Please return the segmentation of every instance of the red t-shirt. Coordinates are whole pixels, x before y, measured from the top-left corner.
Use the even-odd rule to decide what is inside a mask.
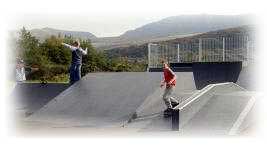
[[[173,79],[174,76],[175,78],[175,75],[171,70],[170,68],[164,68],[163,70],[165,82],[168,83]],[[176,79],[170,84],[172,85],[176,85]]]

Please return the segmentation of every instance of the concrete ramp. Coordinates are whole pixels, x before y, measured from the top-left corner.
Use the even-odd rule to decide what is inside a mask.
[[[210,99],[194,116],[188,123],[181,128],[180,132],[183,134],[195,134],[206,135],[204,134],[211,135],[215,134],[218,135],[234,135],[238,133],[236,132],[240,132],[241,126],[242,125],[235,126],[235,124],[241,124],[237,122],[244,122],[239,119],[244,117],[242,117],[242,112],[247,106],[248,104],[250,107],[250,102],[251,96],[245,92],[234,92],[236,93],[222,94],[215,94]],[[244,114],[247,116],[248,112]],[[243,94],[241,95],[238,94]]]
[[[179,130],[181,134],[197,134],[204,135],[202,134],[213,135],[211,134],[220,135],[234,135],[241,131],[244,127],[242,126],[247,125],[244,120],[249,121],[247,118],[251,111],[253,107],[256,100],[254,93],[248,91],[234,83],[222,83],[218,84],[213,84],[209,85],[203,89],[204,91],[193,97],[191,97],[185,101],[176,108],[178,114],[172,117],[174,121],[172,126],[176,128],[179,124]]]
[[[241,132],[248,127],[249,127],[253,119],[250,117],[254,116],[251,114],[254,107],[255,99],[255,92],[250,92],[237,85],[233,83],[222,83],[218,84],[212,84],[207,86],[201,90],[195,92],[191,95],[185,97],[179,106],[177,106],[177,110],[179,110],[178,118],[179,118],[178,122],[174,122],[173,118],[169,118],[165,119],[162,112],[153,101],[149,103],[154,104],[148,106],[149,102],[139,108],[143,108],[137,112],[139,116],[125,127],[139,129],[137,130],[142,132],[157,131],[172,131],[175,123],[179,125],[179,132],[176,134],[185,135],[235,135]],[[157,109],[152,109],[154,105]]]
[[[254,94],[232,82],[213,84],[208,85],[201,90],[197,90],[195,84],[192,72],[180,72],[176,73],[178,78],[174,96],[181,102],[175,109],[178,113],[178,118],[176,113],[170,118],[164,119],[163,114],[165,106],[162,100],[163,89],[159,87],[160,81],[162,77],[161,73],[154,72],[144,72],[126,73],[92,73],[87,75],[80,81],[76,83],[64,91],[25,120],[32,122],[40,122],[49,126],[56,127],[83,127],[99,128],[116,127],[142,132],[168,131],[175,130],[178,124],[179,130],[176,134],[189,135],[203,134],[212,135],[224,135],[226,134],[235,135],[248,126],[251,119],[248,118],[254,105],[255,99]],[[135,112],[137,115],[137,119],[129,120]]]
[[[49,83],[45,84],[35,83],[19,83],[17,84],[16,84],[10,95],[11,101],[12,99],[12,104],[14,104],[14,109],[17,111],[21,111],[25,114],[26,113],[32,113],[38,110],[66,89],[68,88],[69,84],[63,83]]]
[[[257,86],[259,83],[256,78],[258,76],[254,74],[257,73],[256,68],[255,70],[255,66],[249,66],[251,67],[246,66],[248,67],[243,67],[241,72],[240,73],[239,78],[238,76],[237,84],[244,88],[248,90],[253,91],[257,90]]]
[[[147,97],[145,101],[136,109],[136,112],[137,118],[133,120],[128,120],[132,122],[124,124],[124,126],[128,128],[132,128],[137,129],[137,130],[142,132],[149,131],[170,131],[172,128],[171,122],[171,118],[165,119],[163,116],[163,112],[166,108],[166,106],[163,101],[161,97],[164,89],[157,89],[154,93]],[[173,96],[181,103],[183,102],[194,93],[198,92],[198,90],[182,90],[180,87],[176,88],[174,93]]]
[[[162,77],[161,73],[136,72],[122,73],[91,73],[82,78],[83,79],[67,89],[27,119],[29,121],[35,121],[47,123],[54,123],[60,126],[87,126],[91,127],[108,126],[119,126],[126,122],[137,109],[149,98],[156,99],[156,102],[162,102],[161,97],[161,91],[159,91],[159,87]],[[192,72],[183,72],[181,73],[177,73],[178,78],[177,80],[178,86],[176,89],[178,93],[181,90],[195,90],[195,86]]]

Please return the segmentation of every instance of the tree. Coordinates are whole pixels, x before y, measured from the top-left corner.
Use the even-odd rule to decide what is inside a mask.
[[[21,51],[20,53],[22,53],[27,50],[36,49],[38,48],[39,41],[34,36],[33,37],[29,31],[27,31],[25,27],[24,27],[20,30],[18,43],[19,47],[20,52]]]
[[[55,36],[51,36],[51,37],[45,40],[41,45],[41,48],[46,52],[42,52],[48,57],[49,61],[54,62],[52,63],[62,65],[66,65],[70,64],[71,60],[71,52],[63,46],[61,44],[63,40],[62,38],[59,38]]]
[[[82,76],[90,72],[94,72],[107,71],[108,67],[107,66],[107,60],[105,56],[102,52],[96,51],[96,50],[92,45],[90,40],[82,40],[81,43],[81,47],[85,49],[86,47],[88,50],[88,54],[84,56],[83,55],[82,72]]]
[[[68,71],[71,60],[71,51],[62,45],[60,44],[63,42],[70,44],[73,44],[75,40],[72,36],[66,36],[62,37],[61,33],[56,36],[51,36],[41,43],[28,31],[23,27],[20,31],[19,39],[18,39],[16,48],[17,46],[16,55],[20,55],[25,61],[27,66],[36,67],[40,69],[35,72],[28,75],[27,79],[35,80],[50,81],[57,81],[67,80],[69,71]],[[88,48],[88,54],[83,56],[82,65],[82,76],[83,76],[90,72],[116,71],[118,72],[127,71],[143,71],[145,68],[144,64],[136,61],[132,62],[126,58],[109,58],[104,52],[98,51],[93,47],[90,40],[80,40],[82,49]]]
[[[18,42],[18,46],[19,50],[17,50],[17,54],[14,55],[17,55],[23,58],[26,62],[26,64],[32,66],[32,65],[41,67],[40,66],[47,63],[48,62],[47,59],[43,54],[42,50],[40,50],[39,45],[39,41],[33,36],[32,36],[30,32],[25,29],[25,27],[24,27],[20,30]]]

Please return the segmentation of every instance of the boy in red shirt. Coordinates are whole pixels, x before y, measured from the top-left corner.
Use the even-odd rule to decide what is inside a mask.
[[[172,94],[175,88],[176,82],[176,77],[177,77],[175,73],[170,69],[167,63],[168,62],[163,61],[163,72],[164,78],[161,83],[161,89],[166,83],[166,85],[163,96],[163,100],[165,103],[167,107],[168,108],[164,111],[164,115],[169,114],[173,108],[174,107],[178,105],[180,103],[177,100],[172,97]]]

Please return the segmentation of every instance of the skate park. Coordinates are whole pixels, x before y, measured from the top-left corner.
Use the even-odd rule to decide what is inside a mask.
[[[161,51],[161,46],[150,44],[148,48],[150,54],[148,57],[150,62],[147,72],[131,72],[97,73],[89,73],[80,80],[71,86],[64,84],[33,84],[27,83],[16,86],[12,94],[18,100],[19,107],[25,116],[22,120],[27,123],[33,122],[45,125],[49,128],[87,128],[106,129],[119,128],[126,131],[131,130],[138,132],[160,132],[162,131],[175,132],[179,135],[201,134],[222,135],[236,135],[242,132],[250,126],[252,126],[254,121],[252,117],[255,109],[255,104],[257,97],[255,90],[251,85],[250,78],[252,72],[247,70],[251,64],[247,64],[249,58],[239,59],[240,55],[232,57],[225,54],[221,55],[222,60],[202,61],[201,62],[199,52],[196,60],[192,58],[189,61],[181,59],[186,56],[174,56],[170,54],[162,58],[175,57],[169,60],[171,67],[177,76],[177,85],[175,89],[175,97],[179,100],[180,104],[176,107],[173,116],[167,119],[163,118],[162,112],[165,108],[162,98],[163,90],[159,86],[162,76],[159,60],[163,56],[153,55],[153,49]],[[205,50],[205,45],[201,45],[201,50]],[[25,93],[35,89],[34,93]],[[180,44],[179,53],[183,50]],[[168,48],[169,53],[172,49]],[[177,51],[177,47],[173,50]],[[233,58],[234,60],[227,60]]]
[[[102,128],[119,128],[135,130],[139,132],[154,131],[154,132],[167,131],[177,131],[185,134],[194,132],[200,133],[201,131],[205,133],[208,132],[219,134],[228,134],[240,132],[254,122],[249,119],[253,111],[253,107],[255,102],[254,93],[240,86],[239,83],[246,80],[237,79],[236,83],[231,82],[211,84],[199,90],[196,87],[193,72],[176,72],[179,84],[175,90],[175,95],[183,105],[190,101],[194,108],[185,109],[185,114],[180,110],[180,123],[174,123],[173,119],[164,119],[162,113],[165,107],[161,97],[163,90],[159,86],[161,75],[159,72],[146,72],[126,73],[101,73],[89,74],[80,81],[69,87],[63,86],[62,90],[57,90],[59,94],[45,98],[38,97],[39,101],[33,101],[25,107],[31,110],[30,114],[24,118],[25,122],[32,122],[46,124],[51,128],[75,127]],[[243,123],[239,123],[237,130],[232,126],[237,122],[240,115],[244,110],[248,110],[242,118]],[[43,84],[38,86],[35,84],[41,93],[48,90],[51,84]],[[138,117],[130,122],[129,121],[135,112]],[[27,97],[32,99],[36,97],[28,94]],[[186,121],[182,122],[183,114]],[[179,124],[179,129],[174,127]],[[210,129],[213,124],[214,129]],[[194,105],[194,100],[197,103]],[[45,99],[51,101],[44,101]]]

